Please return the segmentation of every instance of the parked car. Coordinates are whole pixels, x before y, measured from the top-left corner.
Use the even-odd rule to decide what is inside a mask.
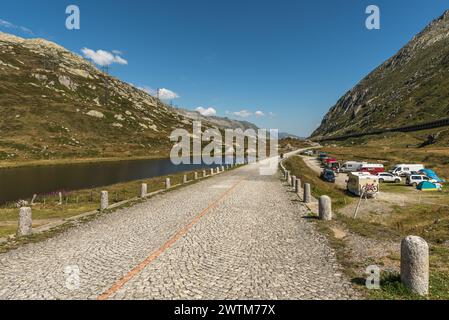
[[[367,172],[373,175],[377,175],[378,173],[385,172],[385,169],[383,165],[381,164],[372,164],[366,163],[362,165],[362,167],[358,170],[361,172]]]
[[[314,154],[313,150],[307,150],[303,152],[303,155],[309,156],[313,156]]]
[[[325,181],[333,183],[335,183],[336,179],[336,176],[334,171],[327,169],[325,169],[321,174],[321,178]]]
[[[355,172],[359,171],[362,166],[367,163],[362,162],[348,161],[343,164],[340,169],[341,172]]]
[[[318,158],[321,162],[324,158],[327,158],[327,154],[322,152],[320,152],[318,156]]]
[[[381,183],[388,182],[399,183],[403,180],[401,178],[392,174],[393,173],[381,172],[383,173],[378,173],[377,175],[379,178],[379,182]]]
[[[412,174],[414,175],[408,175],[406,179],[406,185],[416,187],[421,183],[427,181],[432,182],[429,180],[431,180],[430,178],[424,175],[418,175]]]
[[[391,173],[398,176],[405,176],[414,172],[419,172],[419,171],[424,169],[424,165],[420,164],[397,164],[399,165],[395,165],[390,171],[390,173]]]
[[[337,173],[340,172],[340,163],[338,162],[334,162],[327,164],[327,169],[331,170]]]

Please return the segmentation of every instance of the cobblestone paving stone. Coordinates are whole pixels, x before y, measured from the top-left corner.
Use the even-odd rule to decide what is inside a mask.
[[[347,280],[342,276],[334,252],[330,249],[324,236],[315,231],[314,226],[303,217],[305,210],[292,192],[288,192],[276,176],[259,176],[258,165],[249,165],[192,185],[157,196],[133,207],[119,210],[77,227],[44,242],[26,245],[16,250],[0,255],[0,299],[96,299],[192,221],[196,216],[233,186],[240,182],[223,200],[213,207],[181,238],[111,295],[110,299],[349,299],[358,297]],[[70,290],[66,287],[67,275],[64,271],[67,266],[77,266],[80,271],[79,288]]]

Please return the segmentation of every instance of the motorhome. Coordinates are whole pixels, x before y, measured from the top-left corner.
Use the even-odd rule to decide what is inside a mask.
[[[357,196],[362,196],[372,197],[376,196],[379,191],[379,177],[374,176],[367,172],[351,172],[348,176],[349,178],[347,182],[347,190],[353,194]]]
[[[361,162],[349,161],[343,164],[340,169],[341,172],[355,172],[359,170],[365,163]]]
[[[405,176],[410,174],[414,172],[418,172],[424,169],[424,165],[420,164],[397,164],[399,165],[395,165],[392,170],[390,170],[391,173],[398,176]]]
[[[385,171],[384,165],[380,164],[374,164],[364,163],[358,171],[363,172],[367,172],[371,174],[375,175],[382,172],[386,172]]]

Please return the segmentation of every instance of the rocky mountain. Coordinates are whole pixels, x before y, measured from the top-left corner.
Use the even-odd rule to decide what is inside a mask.
[[[94,65],[77,55],[54,43],[41,39],[24,39],[0,32],[0,160],[24,161],[29,160],[72,158],[127,157],[143,156],[154,157],[167,156],[172,146],[168,136],[174,129],[183,128],[191,132],[193,119],[187,112],[180,112],[145,92],[110,75],[97,69]],[[238,122],[218,118],[202,118],[204,128],[217,127],[221,129],[238,126]],[[246,123],[241,126],[252,126]]]
[[[201,115],[199,112],[193,111],[188,110],[179,108],[175,110],[180,114],[195,121],[199,121],[209,123],[209,124],[218,128],[243,129],[242,130],[252,129],[257,131],[259,128],[255,125],[249,122],[230,119],[226,117],[206,116]]]
[[[297,136],[297,135],[292,134],[284,132],[279,132],[278,136],[280,140],[281,139],[288,139],[288,138],[301,140],[305,140],[305,138]]]
[[[315,138],[335,136],[364,132],[385,128],[392,128],[411,125],[438,120],[449,117],[449,10],[431,23],[396,54],[372,72],[351,90],[342,97],[324,118],[320,126],[311,136]]]

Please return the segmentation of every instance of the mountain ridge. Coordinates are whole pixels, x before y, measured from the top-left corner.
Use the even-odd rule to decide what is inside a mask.
[[[173,108],[142,90],[100,70],[91,62],[59,45],[44,39],[26,39],[0,32],[0,160],[28,161],[30,160],[66,158],[161,157],[168,157],[172,144],[169,139],[170,133],[175,129],[185,129],[191,132],[193,119]],[[215,127],[222,129],[240,125],[238,121],[229,122],[203,118],[204,129]],[[251,125],[242,122],[242,127]]]
[[[398,127],[433,121],[442,118],[449,117],[449,80],[446,75],[449,71],[449,9],[440,16],[434,20],[394,55],[370,73],[342,97],[338,101],[325,116],[320,126],[312,133],[311,138],[325,138],[365,132],[390,127]]]

